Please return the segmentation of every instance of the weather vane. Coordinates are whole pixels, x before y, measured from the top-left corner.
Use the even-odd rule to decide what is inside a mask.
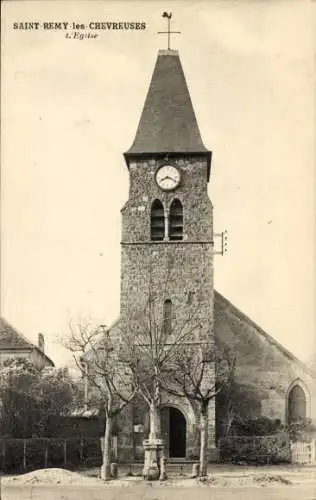
[[[167,31],[162,32],[158,32],[158,34],[167,34],[168,36],[168,50],[170,50],[170,35],[173,34],[179,34],[182,32],[178,31],[171,31],[171,23],[172,13],[170,12],[163,12],[162,17],[167,19],[168,27],[167,26]]]

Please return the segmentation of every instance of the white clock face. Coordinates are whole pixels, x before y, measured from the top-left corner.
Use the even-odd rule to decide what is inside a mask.
[[[180,173],[178,169],[173,166],[169,165],[164,165],[157,171],[156,176],[156,181],[160,188],[167,191],[175,189],[179,184],[180,182]]]

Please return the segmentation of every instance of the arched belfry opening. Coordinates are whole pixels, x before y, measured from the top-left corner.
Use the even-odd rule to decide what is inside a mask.
[[[156,199],[152,204],[151,209],[151,241],[160,241],[164,240],[165,234],[165,223],[164,208],[160,200]]]
[[[290,390],[288,396],[288,423],[297,422],[306,418],[307,414],[307,404],[306,395],[304,390],[297,382]]]
[[[185,458],[186,454],[186,444],[187,426],[186,419],[184,415],[178,408],[171,406],[167,406],[162,409],[162,431],[165,443],[166,449],[166,455],[170,458]]]
[[[169,222],[169,239],[173,241],[183,240],[183,209],[182,204],[179,199],[174,199],[170,207]]]

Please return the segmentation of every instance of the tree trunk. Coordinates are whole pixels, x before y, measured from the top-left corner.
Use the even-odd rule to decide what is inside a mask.
[[[155,400],[153,399],[150,403],[149,408],[150,426],[148,439],[144,443],[144,460],[143,475],[144,479],[149,480],[155,480],[159,478],[160,474],[160,461],[159,444],[156,440],[160,438],[160,409]]]
[[[200,466],[199,477],[204,477],[207,475],[208,449],[207,451],[208,443],[208,402],[204,402],[201,404],[200,419]]]
[[[151,402],[150,409],[150,429],[149,440],[162,440],[161,429],[160,394],[159,397]],[[166,479],[165,462],[164,443],[159,446],[157,446],[156,452],[156,461],[159,472],[159,479],[162,481]]]
[[[230,411],[227,413],[226,422],[225,436],[229,436],[233,421],[234,421],[234,416],[232,410],[230,413]]]
[[[165,473],[163,449],[163,443],[161,440],[161,433],[160,396],[160,386],[158,378],[155,382],[156,385],[154,394],[149,406],[150,427],[148,439],[144,446],[145,449],[143,475],[146,480],[154,480],[160,477],[163,481],[165,477]]]
[[[159,439],[161,436],[161,428],[160,413],[160,409],[159,407],[154,400],[152,400],[150,406],[149,410],[150,418],[150,427],[149,438],[150,440]]]
[[[113,422],[112,421],[113,417],[108,415],[106,419],[106,424],[104,436],[103,451],[103,462],[101,468],[101,478],[105,481],[109,480],[111,477],[110,471],[111,455],[111,442],[112,426]]]

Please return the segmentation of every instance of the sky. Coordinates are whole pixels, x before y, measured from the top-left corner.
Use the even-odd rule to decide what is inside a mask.
[[[59,343],[69,332],[69,325],[88,319],[95,324],[109,325],[119,316],[121,209],[128,197],[128,171],[122,155],[132,144],[159,49],[167,48],[165,36],[156,34],[166,28],[162,11],[173,11],[173,29],[182,33],[172,38],[172,48],[178,49],[204,143],[213,153],[209,195],[213,203],[215,232],[228,230],[228,253],[215,257],[215,288],[276,339],[305,362],[315,350],[316,322],[316,286],[315,257],[316,253],[315,126],[315,2],[288,0],[270,2],[162,1],[11,1],[5,0],[2,7],[1,187],[1,313],[10,323],[35,343],[39,331],[45,334],[47,353],[58,366],[67,363],[71,355]],[[88,22],[146,22],[145,30],[83,31],[98,34],[96,39],[67,39],[63,30],[43,30],[42,22],[90,23]],[[39,30],[13,30],[13,22],[40,22]]]

